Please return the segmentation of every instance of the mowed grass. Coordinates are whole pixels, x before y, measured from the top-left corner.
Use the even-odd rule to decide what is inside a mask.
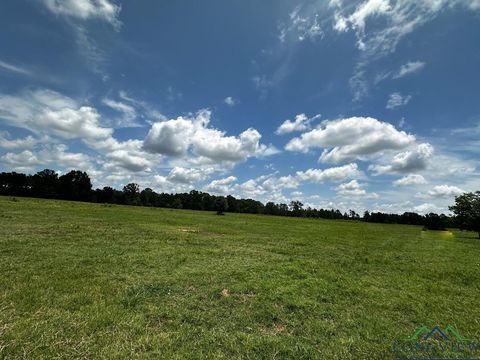
[[[418,327],[450,324],[466,337],[480,339],[480,243],[473,232],[421,232],[421,227],[235,214],[220,216],[205,212],[80,203],[34,199],[0,197],[0,358],[57,359],[87,358],[126,359],[138,358],[189,359],[392,359],[391,347],[394,339],[411,335]]]

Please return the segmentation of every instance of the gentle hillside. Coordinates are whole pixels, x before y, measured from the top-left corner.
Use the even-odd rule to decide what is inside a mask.
[[[207,358],[297,358],[370,359],[393,358],[390,349],[394,340],[412,335],[419,326],[450,325],[469,338],[480,338],[480,243],[473,232],[422,232],[421,227],[342,221],[231,214],[220,216],[207,212],[93,204],[20,198],[0,197],[0,358],[109,358],[113,359],[154,358],[202,359]]]

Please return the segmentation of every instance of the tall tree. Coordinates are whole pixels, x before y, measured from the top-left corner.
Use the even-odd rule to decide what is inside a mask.
[[[290,202],[290,209],[292,212],[294,216],[301,216],[301,215],[303,208],[303,203],[297,200],[295,200]]]
[[[126,203],[132,205],[138,205],[140,202],[140,189],[138,184],[134,183],[129,183],[123,187],[123,191],[125,198]]]
[[[44,169],[36,174],[32,177],[32,191],[35,197],[36,196],[48,198],[53,198],[57,197],[58,193],[58,174],[53,170],[48,169]]]
[[[73,170],[68,173],[64,175],[60,176],[58,183],[59,183],[59,195],[64,199],[84,201],[90,201],[92,194],[92,186],[88,173],[76,170]]]
[[[455,215],[457,223],[460,229],[463,229],[478,232],[478,236],[480,240],[480,190],[475,192],[465,193],[456,197],[455,198],[455,205],[448,207]]]
[[[142,205],[145,206],[153,206],[154,202],[154,192],[151,188],[147,188],[143,190],[142,190],[140,194],[140,200]]]
[[[217,211],[217,215],[224,215],[224,213],[228,208],[228,202],[226,198],[222,196],[220,196],[216,198],[215,203],[215,210]]]

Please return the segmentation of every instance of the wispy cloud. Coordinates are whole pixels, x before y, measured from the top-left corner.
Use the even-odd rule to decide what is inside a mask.
[[[289,15],[289,20],[288,24],[280,27],[280,33],[278,37],[282,43],[286,41],[289,36],[292,36],[294,41],[303,41],[307,39],[313,40],[320,39],[324,36],[324,32],[320,24],[320,19],[318,14],[314,14],[313,16],[303,16],[300,14],[301,6],[297,6]]]
[[[28,69],[25,68],[18,65],[14,65],[0,60],[0,69],[19,74],[26,75],[32,75],[32,72]]]
[[[389,98],[387,102],[386,108],[391,110],[392,109],[399,107],[404,106],[408,104],[412,97],[411,95],[403,95],[400,93],[397,92],[390,94]]]
[[[88,67],[89,67],[92,72],[98,75],[105,81],[109,79],[109,76],[105,70],[105,55],[103,51],[88,34],[87,28],[79,25],[74,27],[76,38],[76,42],[80,53],[84,58]]]
[[[132,106],[122,102],[113,100],[114,99],[105,98],[107,99],[103,99],[102,103],[108,107],[121,114],[121,116],[114,118],[113,123],[114,127],[118,128],[135,127],[140,127],[141,125],[136,121],[137,115],[135,108]]]
[[[340,2],[335,1],[336,6],[335,21],[333,28],[340,33],[352,31],[357,39],[357,48],[361,51],[359,60],[350,81],[355,100],[360,100],[369,93],[369,83],[367,71],[370,64],[377,60],[395,52],[399,42],[418,28],[434,19],[443,9],[458,6],[475,11],[480,9],[476,0],[454,0],[450,1],[444,0],[408,0],[400,1],[378,0],[365,0],[352,10],[342,6]],[[395,76],[400,77],[419,70],[425,65],[421,60],[404,65]]]
[[[421,70],[425,67],[425,62],[419,61],[412,61],[414,62],[409,62],[401,66],[399,70],[393,77],[395,79],[403,77],[409,74],[415,73]]]
[[[121,7],[110,0],[40,0],[48,10],[59,17],[64,17],[74,30],[76,43],[80,53],[86,60],[87,64],[91,71],[100,76],[104,82],[110,78],[105,69],[105,53],[89,35],[85,21],[95,19],[109,23],[114,29],[118,31],[122,24],[119,18]]]

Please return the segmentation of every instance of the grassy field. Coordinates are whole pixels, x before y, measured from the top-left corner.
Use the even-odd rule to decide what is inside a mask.
[[[470,338],[480,338],[480,243],[473,232],[422,232],[420,227],[234,214],[223,216],[202,212],[0,197],[0,358],[56,359],[91,358],[129,359],[134,358],[188,359],[390,359],[393,339],[411,335],[420,326],[451,325]]]

